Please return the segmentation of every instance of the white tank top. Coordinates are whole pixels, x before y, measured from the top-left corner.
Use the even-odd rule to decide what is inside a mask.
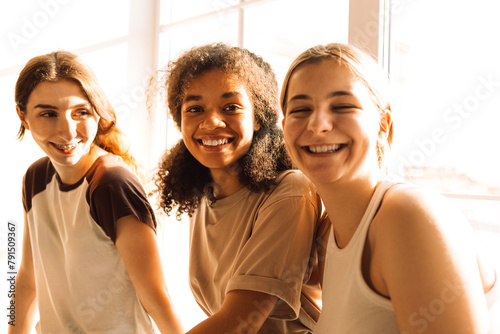
[[[400,333],[391,301],[374,292],[366,283],[362,275],[361,266],[363,250],[368,229],[377,211],[385,193],[392,183],[386,182],[380,185],[375,192],[359,225],[348,245],[344,249],[339,249],[335,241],[334,233],[332,228],[327,248],[322,296],[323,308],[314,332],[315,334],[338,333],[375,334],[373,333],[396,334]]]
[[[394,310],[390,300],[378,294],[369,287],[363,277],[361,269],[364,246],[370,224],[378,210],[385,193],[395,183],[389,182],[384,182],[376,190],[353,237],[345,248],[341,249],[336,245],[334,233],[332,228],[327,248],[322,297],[323,305],[322,312],[314,331],[315,334],[349,333],[364,334],[400,334]],[[500,334],[499,322],[500,318],[500,285],[497,281],[486,296],[490,313],[490,334]]]

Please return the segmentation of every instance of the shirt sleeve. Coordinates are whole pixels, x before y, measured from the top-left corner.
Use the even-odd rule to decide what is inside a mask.
[[[286,177],[283,180],[260,208],[256,217],[252,233],[239,255],[236,262],[235,273],[229,281],[226,292],[233,290],[251,290],[265,293],[278,297],[278,301],[269,318],[284,319],[296,319],[299,315],[301,305],[300,300],[302,285],[309,278],[313,251],[313,242],[316,226],[320,218],[321,207],[319,198],[307,179],[300,174],[296,173]]]
[[[142,185],[136,176],[124,166],[113,166],[95,174],[88,191],[87,198],[89,202],[91,216],[103,229],[114,243],[116,240],[116,233],[115,224],[117,220],[123,217],[131,215],[135,216],[139,221],[148,225],[156,231],[156,222],[153,210],[148,200]]]

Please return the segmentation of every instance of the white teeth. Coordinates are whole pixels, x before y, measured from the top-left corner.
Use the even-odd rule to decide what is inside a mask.
[[[214,146],[223,145],[228,143],[228,139],[226,138],[222,139],[214,140],[202,140],[203,145],[210,146]]]
[[[320,146],[308,146],[309,150],[314,153],[329,153],[337,151],[341,146],[342,145],[324,145]]]
[[[57,148],[61,150],[71,150],[75,148],[78,144],[79,143],[77,143],[70,145],[60,145],[53,143],[53,145]]]

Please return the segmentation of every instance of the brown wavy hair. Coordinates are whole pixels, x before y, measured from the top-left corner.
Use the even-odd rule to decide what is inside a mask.
[[[120,156],[134,171],[138,173],[138,167],[134,158],[129,152],[129,143],[125,136],[116,126],[116,115],[110,102],[99,85],[96,77],[92,70],[77,56],[67,51],[56,51],[51,53],[35,57],[30,59],[22,70],[15,85],[15,101],[21,112],[25,114],[28,101],[31,94],[37,85],[43,82],[58,82],[61,80],[69,80],[79,85],[86,96],[95,112],[99,115],[98,130],[95,139],[92,143],[113,154]],[[17,136],[21,141],[26,130],[22,123]]]
[[[229,46],[222,43],[216,43],[193,48],[185,52],[177,59],[169,64],[160,77],[158,86],[166,97],[166,107],[180,131],[181,128],[181,106],[187,89],[194,79],[210,70],[217,69],[237,76],[245,86],[252,102],[255,120],[260,124],[260,129],[255,132],[249,151],[233,165],[227,168],[237,169],[240,183],[254,192],[269,191],[281,172],[291,168],[291,161],[285,149],[282,130],[277,126],[279,116],[278,87],[275,75],[270,65],[259,56],[243,48]],[[180,214],[187,213],[190,217],[204,196],[208,197],[211,202],[215,202],[213,180],[209,169],[197,161],[188,150],[181,139],[174,147],[167,151],[161,161],[156,179],[159,194],[160,206],[168,215],[178,205],[176,217],[180,218]]]

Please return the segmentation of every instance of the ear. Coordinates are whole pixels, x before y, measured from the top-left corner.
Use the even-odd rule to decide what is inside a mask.
[[[282,129],[284,129],[285,123],[285,121],[286,117],[283,117],[282,122]]]
[[[254,123],[253,128],[254,132],[259,131],[261,129],[261,125],[260,122],[259,122],[255,120],[254,119]]]
[[[25,129],[30,130],[29,127],[28,123],[25,120],[25,113],[22,111],[18,105],[16,105],[16,111],[19,118],[21,122]]]
[[[379,146],[383,146],[387,143],[387,139],[389,135],[389,132],[392,126],[392,114],[390,110],[388,109],[384,109],[386,110],[381,111],[380,120],[380,129],[378,135],[378,140],[377,142]]]

